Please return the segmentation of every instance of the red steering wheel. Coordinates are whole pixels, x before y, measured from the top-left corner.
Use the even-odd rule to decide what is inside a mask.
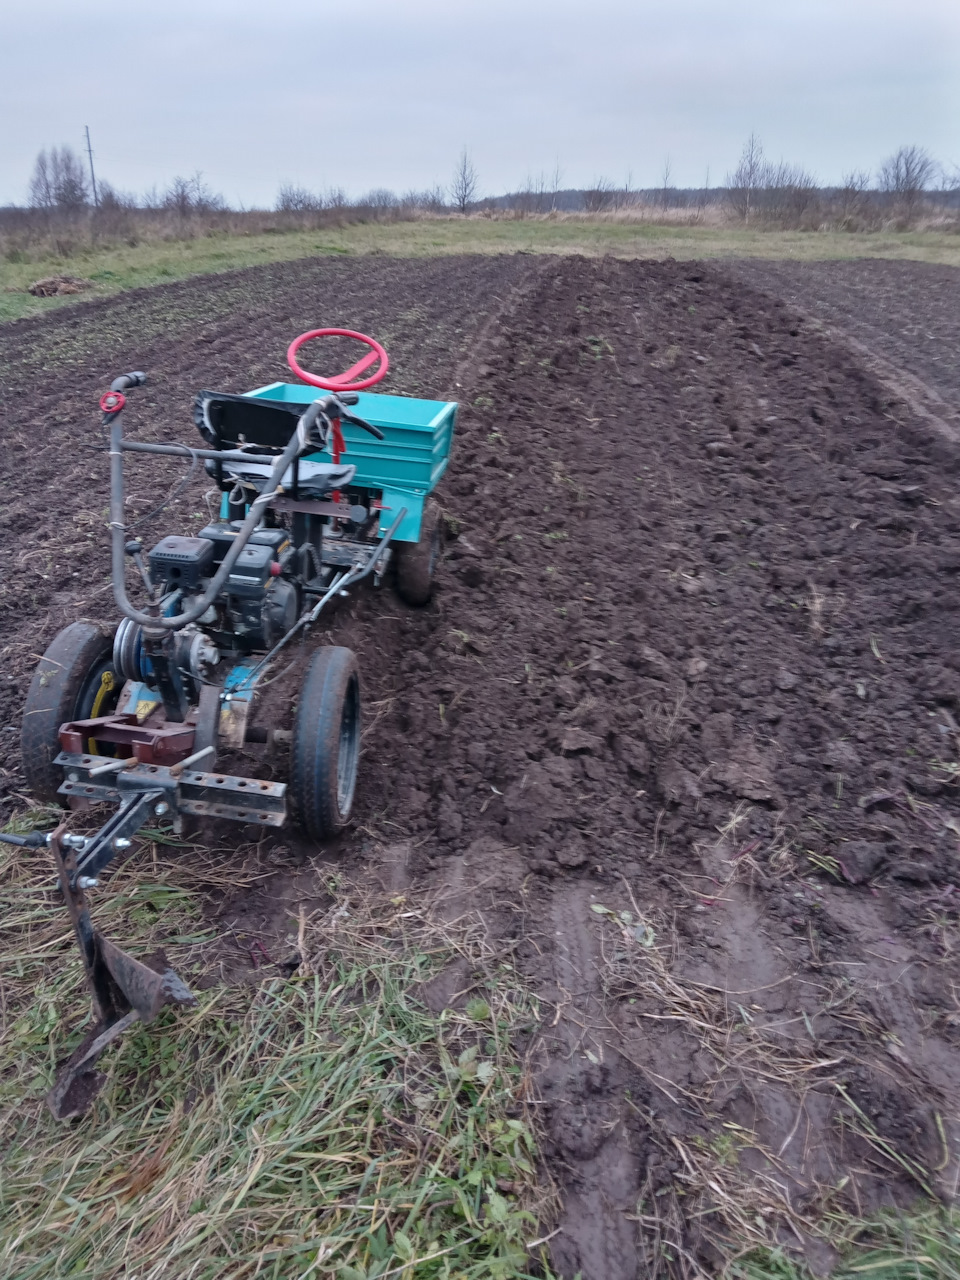
[[[293,373],[309,384],[326,390],[337,391],[361,391],[379,382],[386,374],[389,368],[389,359],[383,347],[373,339],[359,332],[338,328],[323,328],[309,331],[296,338],[287,349],[287,362]],[[365,344],[370,350],[356,363],[340,375],[328,378],[321,378],[300,368],[296,358],[299,348],[307,341],[328,336],[335,336],[351,338]],[[359,377],[379,358],[379,366],[372,375],[364,379]]]

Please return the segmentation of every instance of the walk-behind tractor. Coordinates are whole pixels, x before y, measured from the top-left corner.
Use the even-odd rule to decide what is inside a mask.
[[[278,827],[293,818],[317,842],[335,837],[349,820],[356,786],[361,734],[360,680],[355,655],[343,646],[316,649],[298,694],[287,784],[217,771],[217,760],[249,743],[271,743],[276,727],[258,722],[258,691],[287,645],[307,630],[333,602],[367,577],[379,584],[389,569],[402,598],[417,606],[429,600],[440,535],[439,512],[429,496],[447,466],[457,404],[366,393],[388,370],[388,357],[378,342],[348,330],[324,329],[307,332],[291,344],[286,358],[302,384],[275,383],[244,394],[199,392],[193,414],[203,445],[140,443],[124,436],[125,394],[146,382],[142,372],[119,376],[99,403],[109,435],[112,587],[122,620],[112,631],[88,621],[75,621],[56,636],[41,660],[28,693],[22,728],[22,758],[27,784],[37,798],[75,811],[109,803],[116,810],[95,834],[72,832],[69,814],[51,835],[1,836],[7,843],[49,847],[79,944],[94,1006],[94,1025],[58,1075],[47,1101],[58,1119],[83,1113],[105,1079],[94,1067],[103,1050],[138,1019],[148,1023],[166,1002],[193,1003],[194,997],[173,970],[158,972],[105,939],[92,923],[86,895],[141,828],[162,819],[179,831],[185,814]],[[219,518],[193,536],[168,535],[146,552],[127,530],[123,462],[127,452],[181,457],[206,468],[220,496]],[[360,340],[369,350],[338,377],[321,379],[300,369],[297,357],[303,342],[326,337]],[[128,596],[128,571],[144,595],[139,607]]]

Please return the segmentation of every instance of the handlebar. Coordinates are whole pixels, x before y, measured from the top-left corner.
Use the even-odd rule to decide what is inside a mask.
[[[197,621],[207,610],[222,590],[239,556],[262,517],[264,507],[275,495],[287,470],[300,455],[314,450],[317,442],[310,437],[318,418],[327,414],[331,407],[327,399],[312,403],[298,421],[296,429],[283,453],[278,457],[260,495],[251,503],[249,512],[205,592],[183,613],[167,617],[144,612],[135,608],[126,593],[124,567],[125,546],[123,469],[122,465],[123,443],[122,411],[118,410],[110,418],[111,503],[110,510],[112,582],[117,606],[126,617],[153,631],[173,632]]]
[[[355,415],[343,413],[342,418],[354,425],[361,428],[379,440],[385,439],[384,433],[377,427],[369,423]]]
[[[339,418],[365,430],[379,440],[385,439],[384,433],[378,428],[359,417],[347,411],[346,406],[356,404],[359,398],[356,393],[339,393],[329,395],[318,401],[314,402],[311,408],[315,408],[327,418]],[[311,421],[311,426],[315,421],[315,416]]]
[[[147,376],[145,372],[138,371],[119,376],[111,384],[110,390],[114,392],[122,392],[137,386],[145,385],[147,381]]]
[[[198,620],[219,595],[240,554],[262,517],[262,508],[279,490],[286,471],[299,456],[325,446],[334,419],[343,418],[382,440],[385,436],[381,430],[348,411],[347,406],[356,404],[358,397],[353,393],[330,394],[310,404],[301,416],[287,446],[277,459],[260,495],[251,503],[249,512],[206,591],[184,612],[171,617],[163,617],[135,609],[126,593],[124,568],[126,549],[124,518],[123,443],[122,416],[125,390],[146,384],[146,373],[134,372],[115,378],[109,393],[116,397],[116,405],[104,409],[104,420],[110,424],[111,496],[110,518],[113,586],[116,603],[125,616],[145,627],[166,632],[176,631]],[[326,426],[319,438],[313,433],[320,418]]]

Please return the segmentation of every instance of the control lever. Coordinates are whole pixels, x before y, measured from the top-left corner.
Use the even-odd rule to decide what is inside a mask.
[[[340,414],[344,420],[365,430],[379,440],[383,440],[385,437],[383,432],[377,427],[369,423],[357,416],[345,411]]]

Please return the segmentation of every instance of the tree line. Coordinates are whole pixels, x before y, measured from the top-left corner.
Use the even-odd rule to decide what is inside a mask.
[[[960,205],[960,171],[942,166],[920,145],[903,145],[883,161],[874,174],[864,170],[848,172],[837,186],[823,186],[802,166],[768,159],[758,135],[750,134],[737,165],[721,185],[710,187],[709,176],[700,188],[678,188],[671,183],[671,162],[666,160],[659,186],[640,188],[599,177],[587,188],[562,187],[559,162],[549,177],[542,172],[512,192],[493,197],[479,196],[479,176],[467,148],[462,149],[449,184],[399,193],[379,187],[351,200],[340,187],[316,191],[294,183],[281,184],[272,210],[287,225],[318,225],[343,217],[403,218],[460,213],[511,214],[518,217],[563,213],[580,214],[682,212],[695,216],[710,207],[743,222],[812,228],[825,224],[862,230],[895,219],[907,226],[934,207],[956,211]],[[211,189],[199,172],[189,177],[176,176],[167,187],[133,196],[96,177],[69,145],[42,150],[36,158],[28,189],[28,209],[50,220],[73,221],[95,213],[106,224],[132,213],[166,214],[182,221],[266,212],[231,208],[225,198]]]

